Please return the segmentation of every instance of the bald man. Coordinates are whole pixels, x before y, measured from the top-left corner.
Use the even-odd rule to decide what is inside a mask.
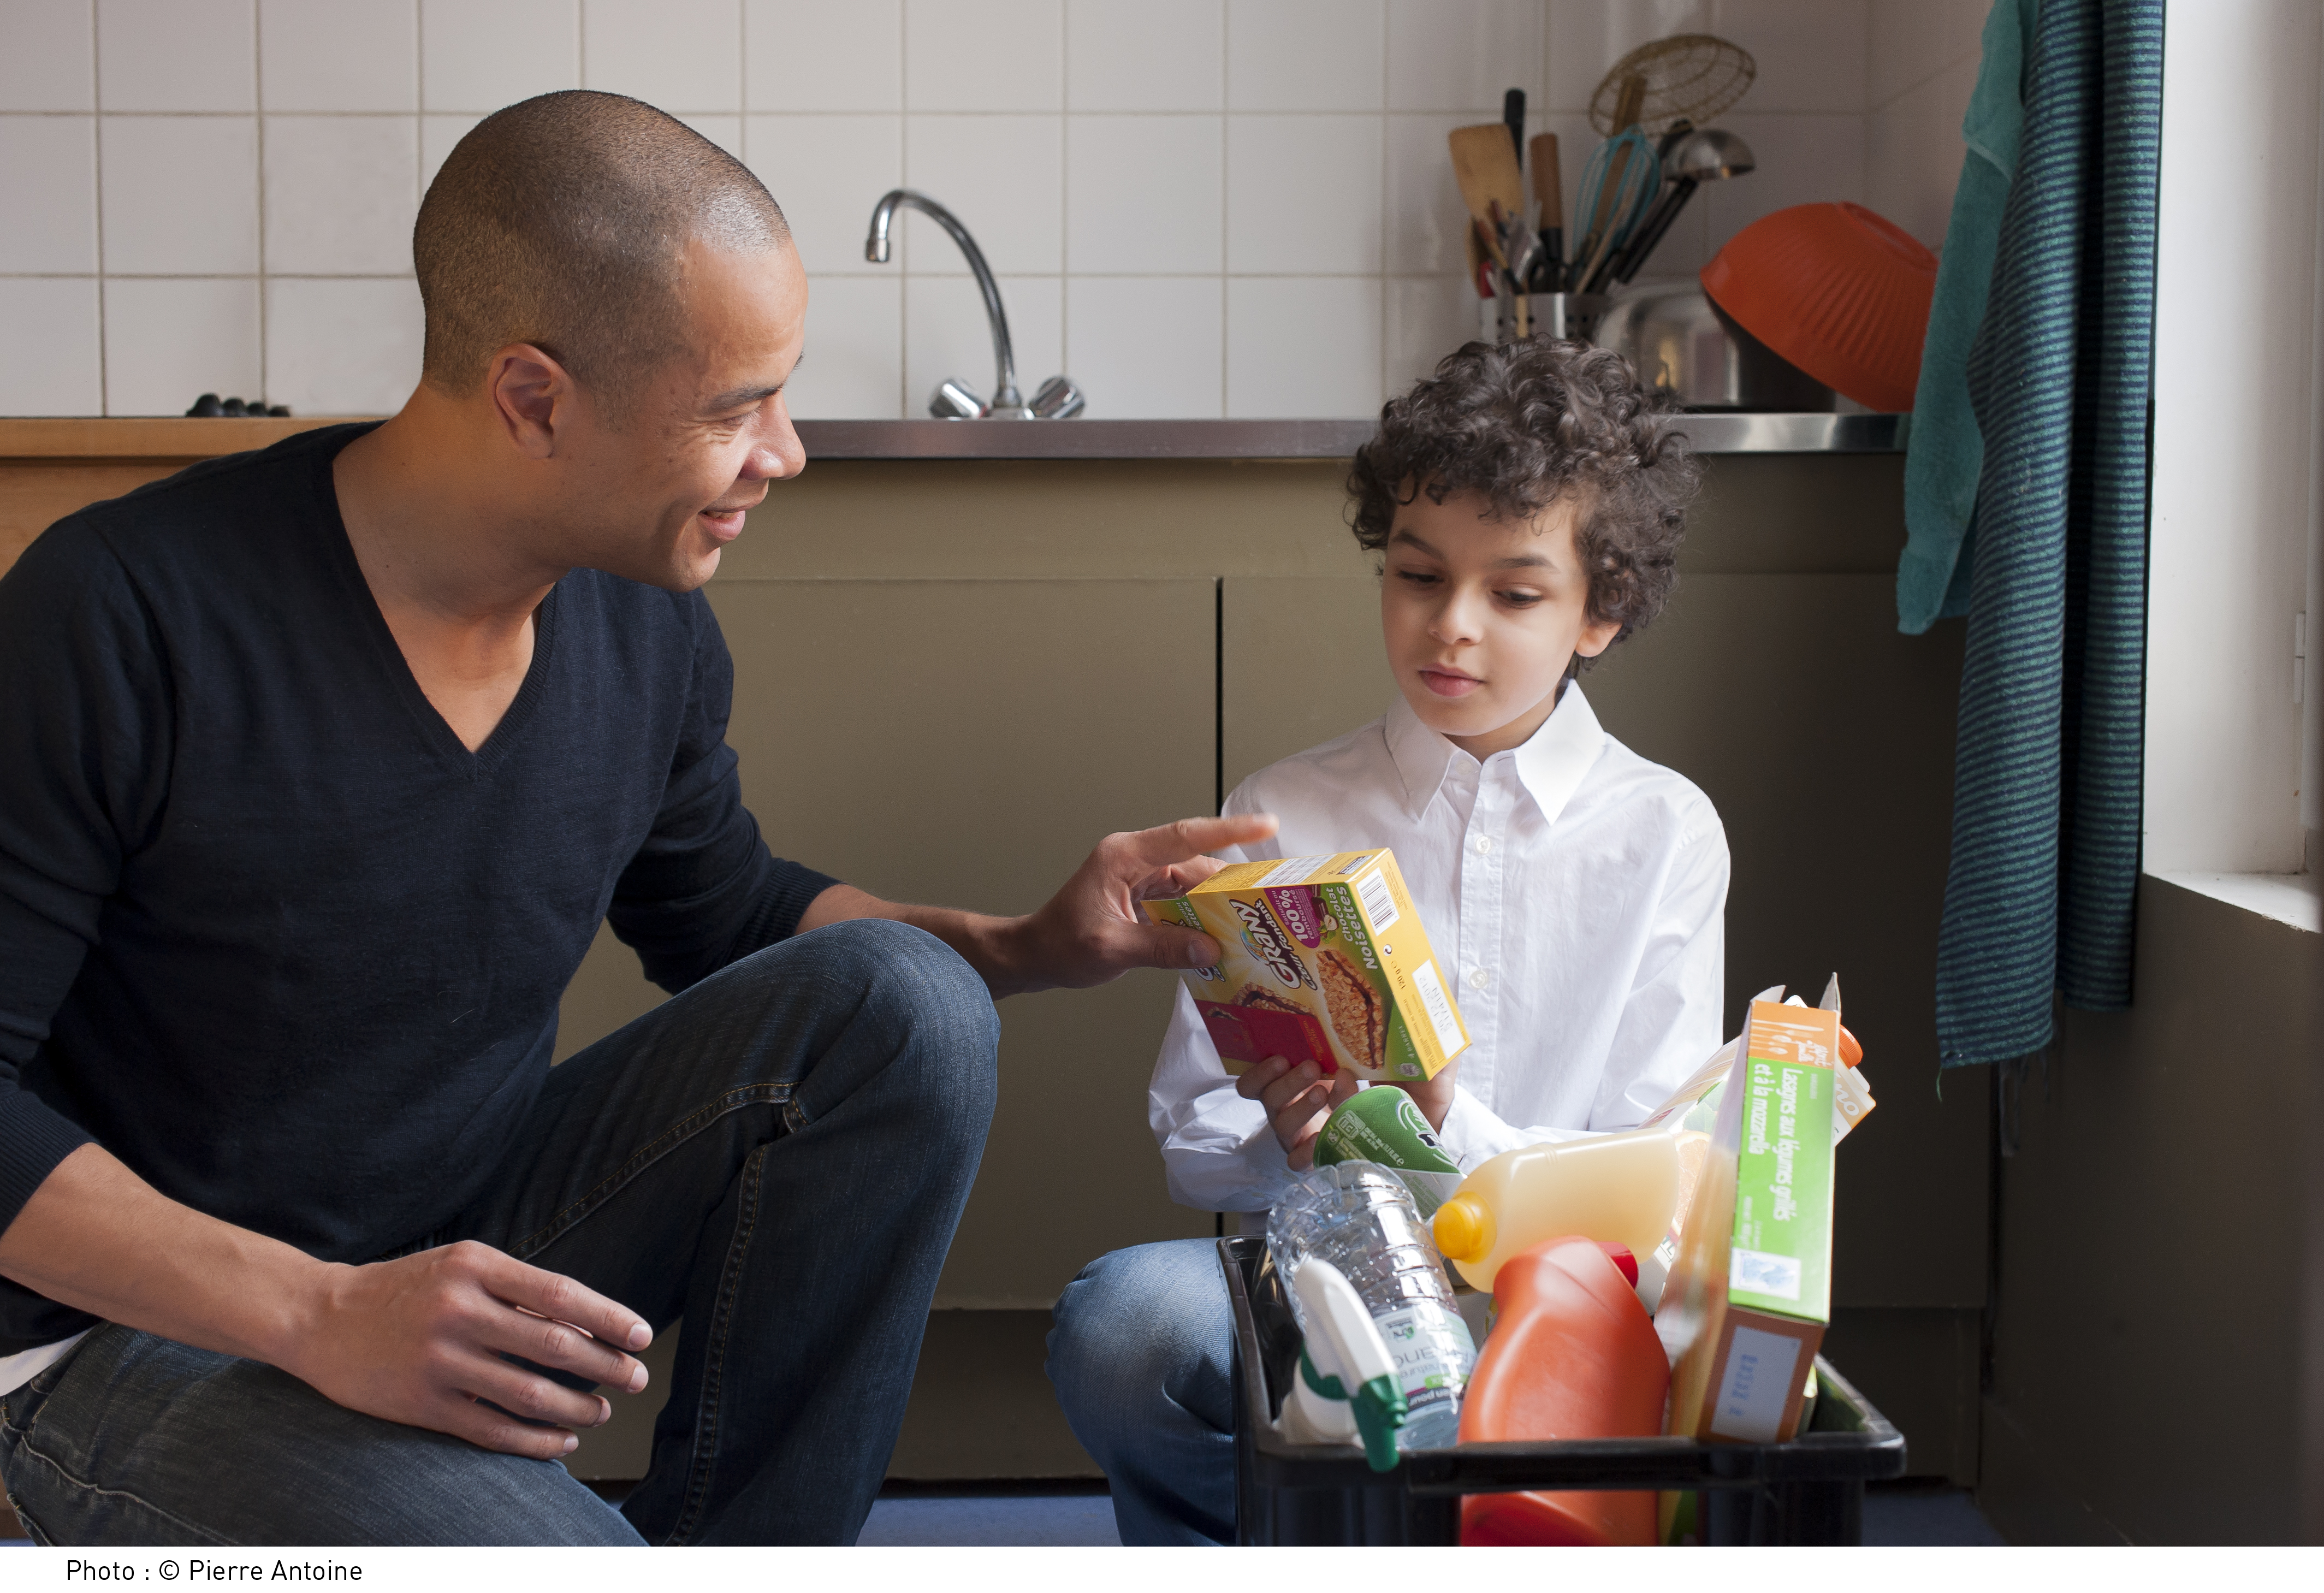
[[[54,1544],[853,1542],[898,1433],[934,1284],[981,1156],[994,1096],[996,996],[1214,960],[1207,939],[1138,922],[1136,898],[1205,875],[1207,849],[1268,833],[1267,821],[1203,820],[1106,840],[1050,903],[1022,919],[888,903],[770,854],[742,801],[725,732],[733,667],[701,588],[770,484],[805,465],[782,394],[800,355],[808,289],[778,206],[746,169],[670,117],[619,96],[566,92],[506,108],[462,140],[427,193],[414,236],[427,325],[423,380],[400,414],[208,463],[57,523],[0,588],[0,1475],[28,1531]],[[611,1408],[596,1390],[645,1386],[635,1352],[684,1318],[649,1476],[616,1513],[557,1464]],[[558,999],[605,920],[673,999],[552,1071]]]

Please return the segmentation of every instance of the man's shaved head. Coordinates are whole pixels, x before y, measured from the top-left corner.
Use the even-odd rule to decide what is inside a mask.
[[[575,90],[544,95],[497,111],[460,140],[427,190],[414,231],[414,258],[426,320],[423,379],[455,395],[475,388],[495,349],[529,342],[552,355],[618,409],[627,384],[685,348],[678,286],[682,251],[694,239],[734,251],[767,250],[786,244],[790,234],[779,206],[749,169],[679,121],[640,101],[607,93]]]

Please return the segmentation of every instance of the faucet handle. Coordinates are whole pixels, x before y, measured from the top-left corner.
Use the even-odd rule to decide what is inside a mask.
[[[1069,378],[1060,373],[1044,382],[1033,396],[1029,406],[1033,418],[1046,419],[1071,419],[1080,414],[1085,407],[1085,395]]]
[[[946,378],[934,390],[927,407],[929,415],[939,419],[973,419],[981,418],[988,412],[985,401],[959,378]]]

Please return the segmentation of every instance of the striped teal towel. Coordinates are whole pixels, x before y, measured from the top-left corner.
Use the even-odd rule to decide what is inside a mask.
[[[1969,559],[1961,557],[1969,539],[1984,447],[1970,401],[1967,373],[1970,347],[1985,313],[2006,201],[2017,164],[2024,116],[2023,79],[2040,0],[1996,0],[1985,23],[1979,74],[1962,123],[1966,149],[1940,262],[1907,442],[1904,508],[1909,539],[1898,567],[1899,629],[1906,634],[1923,634],[1936,619],[1967,613]]]
[[[2045,1046],[2052,1034],[2052,990],[2080,1008],[2127,1007],[2141,806],[2147,456],[2163,0],[2043,0],[2029,60],[2023,146],[2002,218],[1988,303],[1970,355],[1968,381],[1983,447],[1957,748],[1952,851],[1939,945],[1936,992],[1941,1060],[1947,1066],[2015,1060]]]

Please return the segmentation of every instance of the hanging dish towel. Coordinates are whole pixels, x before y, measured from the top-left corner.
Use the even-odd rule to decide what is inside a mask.
[[[1984,447],[1968,391],[1969,349],[1985,313],[2006,203],[2017,164],[2024,118],[2024,77],[2036,21],[2038,0],[1996,0],[1984,26],[1979,74],[1962,123],[1966,151],[1944,240],[1906,443],[1905,507],[1908,543],[1899,563],[1897,589],[1899,629],[1906,634],[1922,634],[1937,619],[1968,612],[1969,559],[1966,556]]]
[[[1967,379],[1982,446],[1956,756],[1953,838],[1935,981],[1940,1056],[1946,1066],[2012,1061],[2043,1047],[2052,1036],[2052,990],[2078,1008],[2127,1007],[2141,811],[2147,450],[2161,110],[2163,0],[2043,0],[2028,68],[2022,154],[2004,207],[1988,303],[1971,350]]]

